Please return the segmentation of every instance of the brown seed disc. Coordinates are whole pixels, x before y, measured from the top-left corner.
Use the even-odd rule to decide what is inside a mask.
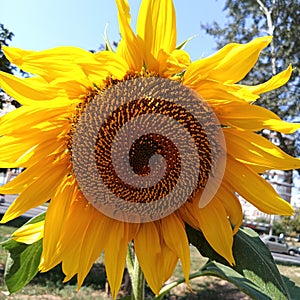
[[[177,82],[166,79],[154,77],[143,77],[123,81],[109,87],[102,93],[94,97],[87,106],[80,117],[73,136],[72,155],[75,176],[87,200],[99,210],[110,217],[129,222],[147,222],[156,220],[164,217],[175,211],[196,191],[204,193],[208,190],[207,196],[201,199],[200,207],[208,203],[218,187],[225,168],[224,159],[225,144],[220,125],[212,110],[191,90]]]

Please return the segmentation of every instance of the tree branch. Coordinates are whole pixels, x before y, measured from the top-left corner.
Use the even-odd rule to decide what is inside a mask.
[[[266,18],[267,22],[268,29],[267,31],[269,35],[273,36],[275,27],[272,20],[272,12],[275,4],[275,0],[272,1],[272,5],[270,9],[268,10],[261,0],[256,0],[260,8],[263,12]],[[272,75],[274,75],[277,73],[276,70],[276,64],[275,49],[273,41],[270,43],[271,51],[271,59],[272,71]]]

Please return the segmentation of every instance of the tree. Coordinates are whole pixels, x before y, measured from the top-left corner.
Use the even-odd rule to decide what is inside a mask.
[[[12,73],[14,69],[14,68],[6,58],[3,53],[2,49],[1,49],[3,45],[8,46],[8,41],[11,41],[14,35],[14,34],[4,27],[4,25],[0,23],[0,70],[5,72]]]
[[[4,27],[4,25],[0,23],[0,70],[9,73],[13,74],[12,73],[15,68],[11,64],[6,58],[3,53],[2,48],[3,45],[8,46],[9,41],[11,41],[14,35],[14,34]],[[0,87],[0,108],[4,107],[3,106],[3,103],[5,100],[4,94]]]
[[[273,231],[275,235],[280,235],[278,234],[283,233],[286,235],[295,236],[300,234],[300,210],[299,208],[295,210],[295,214],[293,216],[289,217],[286,216],[282,217],[274,222]]]
[[[291,63],[295,69],[289,83],[281,88],[263,95],[256,103],[273,111],[285,120],[292,121],[300,115],[300,60],[299,56],[300,40],[297,36],[297,32],[300,32],[300,2],[292,0],[226,0],[224,9],[227,13],[227,22],[223,28],[217,23],[202,25],[202,28],[209,34],[215,37],[219,48],[230,42],[248,42],[256,37],[266,35],[272,35],[273,39],[271,43],[262,53],[257,64],[241,83],[247,84],[257,84],[264,81],[273,75],[283,70]],[[278,137],[281,141],[281,148],[286,152],[293,155],[297,154],[295,142],[291,144],[289,140],[285,140],[284,136],[278,133]],[[300,144],[297,150],[300,151]]]
[[[2,48],[3,45],[8,46],[9,41],[11,41],[14,35],[14,34],[4,27],[4,25],[0,23],[0,71],[3,71],[12,74],[15,69],[16,71],[16,67],[11,64],[4,55]],[[7,101],[7,96],[2,90],[0,86],[0,109],[4,108],[3,107],[3,103]],[[10,99],[11,104],[16,107],[19,107],[20,105],[16,100],[12,99]],[[26,75],[27,73],[21,70],[20,71],[21,75]]]
[[[284,223],[280,220],[276,221],[278,220],[274,221],[273,228],[273,234],[277,236],[278,236],[282,233],[284,233],[284,235],[287,231],[287,229]]]

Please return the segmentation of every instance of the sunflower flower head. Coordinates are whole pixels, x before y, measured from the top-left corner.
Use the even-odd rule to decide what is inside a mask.
[[[190,269],[189,243],[185,229],[185,223],[201,231],[212,247],[233,266],[234,262],[232,251],[233,236],[242,222],[242,212],[237,193],[264,212],[271,214],[291,215],[293,210],[259,174],[270,169],[288,170],[300,167],[300,161],[286,154],[256,132],[264,128],[292,134],[300,125],[284,122],[268,110],[254,104],[261,94],[279,87],[287,82],[292,72],[291,66],[264,83],[254,86],[236,84],[251,70],[260,53],[271,41],[271,37],[260,37],[246,44],[229,44],[210,57],[191,62],[188,53],[176,48],[176,25],[175,10],[171,0],[158,1],[142,0],[135,33],[131,28],[129,4],[124,0],[116,0],[121,39],[116,52],[104,51],[93,53],[74,47],[60,47],[43,51],[32,51],[3,47],[6,57],[14,64],[34,76],[24,79],[2,72],[0,74],[0,87],[23,106],[0,118],[0,168],[26,168],[21,174],[1,188],[1,194],[20,194],[7,211],[1,222],[5,223],[21,215],[28,210],[51,199],[44,222],[15,233],[15,239],[30,243],[43,237],[43,249],[39,269],[44,272],[61,263],[67,281],[77,274],[79,288],[97,257],[104,251],[106,270],[112,293],[115,298],[121,285],[128,243],[133,241],[134,249],[147,282],[154,293],[158,294],[163,284],[171,275],[179,258],[187,283]]]

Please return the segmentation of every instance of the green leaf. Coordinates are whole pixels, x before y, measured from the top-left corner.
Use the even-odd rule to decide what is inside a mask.
[[[272,299],[284,299],[289,298],[289,292],[281,276],[274,260],[269,250],[261,240],[256,232],[248,228],[240,229],[235,237],[233,247],[233,251],[236,261],[236,265],[235,270],[242,274],[247,278],[251,280],[261,287],[262,290],[267,294],[273,297]]]
[[[260,287],[256,285],[250,280],[249,280],[236,271],[232,268],[224,265],[220,263],[209,261],[202,269],[201,276],[213,276],[218,277],[232,283],[236,286],[242,291],[253,299],[262,300],[271,300],[276,298],[272,298],[260,291]],[[280,299],[279,297],[275,299]]]
[[[282,275],[282,277],[285,283],[288,288],[290,295],[291,299],[299,299],[300,295],[300,287],[298,286],[296,286],[295,282],[291,281],[288,277]]]
[[[10,293],[16,292],[22,289],[25,285],[29,283],[33,277],[37,274],[41,256],[42,252],[42,239],[29,245],[11,240],[2,243],[2,247],[9,251],[9,253],[6,264],[4,277],[6,285]]]
[[[0,245],[9,252],[8,257],[6,262],[4,278],[8,289],[10,293],[16,292],[23,288],[26,284],[30,282],[33,277],[37,274],[38,270],[38,266],[40,262],[40,258],[42,253],[42,239],[34,243],[29,245],[22,243],[16,241],[12,239],[2,242]],[[41,214],[31,219],[22,226],[33,224],[45,219],[45,213],[41,213]]]
[[[198,277],[203,276],[213,276],[221,278],[230,282],[237,286],[242,291],[252,297],[252,299],[265,300],[271,300],[271,298],[261,292],[259,287],[249,280],[245,278],[240,274],[236,271],[231,268],[220,263],[210,261],[202,268],[197,272],[190,274],[189,279],[191,280]],[[181,278],[164,286],[160,292],[160,294],[155,297],[154,300],[161,300],[169,292],[175,287],[181,283],[185,282],[185,278]]]
[[[289,292],[282,278],[271,254],[269,250],[254,231],[248,228],[240,229],[234,237],[233,252],[236,264],[232,269],[236,271],[246,279],[250,280],[256,285],[260,287],[261,292],[271,297],[271,299],[290,299]],[[223,257],[214,251],[204,237],[202,233],[188,226],[186,228],[189,240],[199,251],[204,256],[221,263],[226,266],[230,267]],[[237,285],[238,289],[242,287]]]

